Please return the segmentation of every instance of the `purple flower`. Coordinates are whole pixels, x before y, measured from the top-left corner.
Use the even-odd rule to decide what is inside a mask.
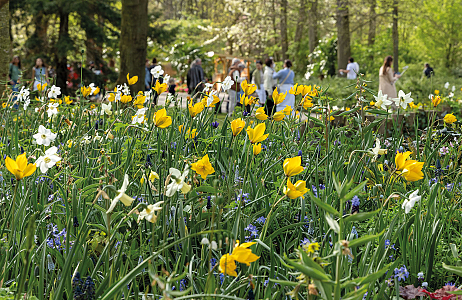
[[[211,123],[211,126],[214,128],[218,128],[219,127],[219,123],[216,121],[215,121]]]
[[[448,154],[449,152],[449,148],[444,146],[443,147],[439,149],[439,151],[442,156]]]
[[[403,264],[403,267],[399,268],[400,269],[396,268],[394,270],[394,277],[399,279],[397,280],[399,281],[403,280],[404,281],[409,277],[409,273],[406,267]]]

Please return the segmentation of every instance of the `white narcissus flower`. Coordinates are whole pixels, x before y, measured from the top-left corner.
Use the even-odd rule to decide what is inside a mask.
[[[393,98],[393,100],[395,103],[395,105],[399,107],[400,106],[404,109],[406,109],[409,103],[413,102],[413,98],[409,97],[411,96],[411,91],[409,94],[405,94],[401,89],[398,94],[398,98]]]
[[[447,90],[448,89],[450,84],[448,83],[450,82],[446,82],[444,86]]]
[[[164,203],[164,201],[160,201],[152,205],[148,205],[143,211],[141,211],[138,217],[138,222],[144,219],[152,223],[155,223],[157,219],[157,217],[156,212],[162,210],[162,207],[159,206]]]
[[[170,75],[166,74],[167,75],[164,75],[163,79],[163,83],[169,84],[168,83],[168,82],[170,79]]]
[[[112,201],[110,206],[106,213],[111,213],[119,200],[126,206],[130,206],[134,200],[134,199],[125,194],[126,191],[129,184],[129,178],[127,174],[125,174],[123,184],[121,188],[122,189],[117,190],[117,194],[118,194]]]
[[[56,139],[57,135],[57,134],[51,132],[51,130],[47,129],[42,125],[40,125],[38,129],[38,133],[36,133],[33,137],[36,141],[38,145],[40,145],[49,146],[51,142],[52,142]]]
[[[45,173],[51,168],[59,161],[62,159],[57,155],[58,148],[54,146],[45,151],[45,155],[41,156],[37,159],[35,163],[38,169],[39,168],[43,174]]]
[[[189,165],[186,165],[185,169],[183,172],[183,174],[178,170],[174,168],[170,168],[169,171],[171,178],[171,183],[167,186],[166,195],[168,197],[172,197],[176,192],[180,190],[183,194],[185,194],[189,192],[191,188],[191,186],[185,182],[185,180],[189,173]]]
[[[222,86],[223,92],[227,92],[231,87],[234,83],[235,82],[231,79],[230,75],[229,77],[228,75],[222,83]]]
[[[30,104],[30,99],[29,99],[25,100],[25,101],[23,106],[24,110],[28,110],[27,109]]]
[[[449,92],[448,97],[451,98],[455,95],[454,94],[453,92]]]
[[[48,117],[49,118],[53,116],[53,115],[57,115],[58,114],[58,110],[57,109],[59,105],[59,103],[50,103],[49,102],[47,111]]]
[[[212,89],[213,88],[213,84],[211,83],[205,83],[205,86],[203,92],[205,93]]]
[[[111,114],[112,116],[112,103],[107,104],[103,103],[102,102],[101,109],[102,107],[101,111],[101,115],[102,115],[106,114],[110,116]]]
[[[20,91],[18,95],[18,101],[29,101],[30,104],[29,96],[30,92],[28,88],[26,88],[23,86]]]
[[[376,101],[374,105],[378,108],[382,108],[382,109],[386,110],[388,106],[392,104],[392,101],[388,100],[388,95],[386,94],[384,95],[381,90],[378,93],[377,98],[375,95],[374,97]]]
[[[122,88],[122,91],[124,95],[130,95],[130,89],[129,87],[125,82]]]
[[[81,144],[86,144],[86,145],[90,144],[92,140],[91,136],[87,136],[87,135],[83,137],[81,141]]]
[[[153,77],[157,79],[158,78],[162,75],[164,74],[164,72],[161,67],[162,66],[155,66],[155,67],[150,70],[152,71],[150,71]]]
[[[452,92],[455,92],[455,88],[456,90],[455,86],[452,86]]]
[[[376,139],[376,145],[375,147],[370,149],[369,152],[369,154],[373,155],[372,161],[374,162],[377,159],[378,155],[383,155],[387,153],[387,149],[381,149],[380,146],[380,141],[377,137]]]
[[[141,124],[143,123],[145,119],[145,115],[147,108],[141,108],[140,110],[139,108],[132,120],[132,124]]]
[[[433,94],[429,94],[428,98],[429,98],[431,101],[434,96]]]
[[[48,98],[57,98],[61,93],[61,88],[54,85],[50,88],[50,89],[48,93]]]
[[[418,195],[419,190],[417,188],[417,190],[410,194],[409,199],[407,199],[403,202],[402,207],[402,209],[404,209],[406,214],[408,214],[411,210],[417,201],[418,202],[421,198],[422,197]]]

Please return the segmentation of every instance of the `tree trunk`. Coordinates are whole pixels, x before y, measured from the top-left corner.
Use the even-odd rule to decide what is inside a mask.
[[[296,45],[296,49],[297,55],[300,48],[300,44],[302,37],[306,17],[305,12],[306,4],[306,0],[300,0],[300,5],[298,14],[298,18],[297,25],[294,38],[294,41]]]
[[[349,23],[349,19],[348,0],[337,0],[337,27],[338,39],[337,50],[338,68],[346,68],[348,63],[348,59],[350,56],[350,40]]]
[[[3,5],[0,9],[0,98],[6,98],[7,96],[3,94],[5,90],[5,83],[8,79],[9,67],[9,62],[11,58],[10,47],[9,24],[9,2],[3,4]]]
[[[66,85],[67,77],[67,55],[68,51],[72,48],[72,43],[69,34],[69,13],[61,7],[59,10],[59,20],[60,18],[58,40],[56,46],[57,49],[56,54],[56,86],[60,87],[62,95],[67,95],[67,83]]]
[[[399,44],[398,23],[398,0],[393,0],[393,24],[392,29],[393,49],[393,68],[394,72],[398,72],[399,68]]]
[[[122,0],[122,17],[120,41],[120,68],[119,77],[116,83],[121,84],[126,81],[126,76],[129,72],[131,77],[137,75],[138,77],[138,82],[131,87],[132,92],[144,91],[145,61],[147,53],[147,26],[140,26],[140,24],[148,24],[148,0]]]
[[[281,19],[280,23],[281,29],[281,39],[282,57],[284,60],[288,58],[288,47],[287,26],[287,11],[288,1],[286,0],[281,0]]]
[[[37,13],[37,14],[33,16],[33,23],[35,28],[34,32],[26,42],[27,56],[35,57],[48,58],[49,53],[48,48],[48,44],[47,31],[49,23],[49,16],[44,14],[42,10]]]
[[[377,0],[370,0],[369,24],[368,39],[368,45],[370,52],[369,57],[369,61],[373,63],[374,56],[373,45],[374,47],[376,32],[376,5]]]
[[[318,21],[317,19],[318,15],[317,8],[318,4],[318,0],[314,0],[312,1],[311,2],[310,14],[309,27],[309,52],[312,53],[318,44]]]
[[[3,6],[7,4],[9,1],[10,0],[0,0],[0,9],[4,7]]]

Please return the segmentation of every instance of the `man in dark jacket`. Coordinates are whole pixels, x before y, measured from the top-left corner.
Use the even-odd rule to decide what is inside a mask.
[[[425,64],[424,75],[428,78],[432,78],[430,77],[434,75],[434,72],[433,67],[432,69],[428,63]]]
[[[201,59],[197,58],[193,63],[191,66],[190,70],[188,72],[187,77],[188,93],[192,96],[194,96],[197,92],[201,92],[203,89],[203,84],[199,84],[204,82],[205,81],[205,77],[204,72],[201,65],[202,63]]]

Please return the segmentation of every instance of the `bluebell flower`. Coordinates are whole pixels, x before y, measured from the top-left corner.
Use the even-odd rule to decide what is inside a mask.
[[[262,225],[266,222],[266,218],[262,216],[258,218],[257,217],[256,222],[261,225]]]
[[[214,128],[218,128],[219,127],[219,123],[216,121],[215,121],[211,123],[211,126]]]
[[[250,238],[258,238],[259,234],[257,227],[251,224],[250,224],[245,228],[244,229],[244,230],[249,232],[250,234]]]
[[[368,292],[366,292],[363,296],[362,300],[365,300],[367,298]]]
[[[213,258],[210,259],[210,264],[212,268],[217,264],[217,259]]]
[[[207,202],[206,207],[207,209],[211,209],[212,208],[211,197],[212,196],[207,196]]]
[[[89,276],[88,276],[83,286],[83,290],[86,296],[86,300],[94,300],[95,298],[95,285],[91,277]]]
[[[312,185],[312,191],[315,197],[318,197],[317,189],[316,186]]]
[[[77,216],[74,216],[73,221],[73,226],[75,227],[79,227],[79,224]]]
[[[48,271],[52,271],[55,270],[55,265],[52,258],[50,254],[48,254],[47,257],[47,267]]]
[[[417,279],[419,280],[423,280],[424,278],[424,273],[423,272],[419,272],[417,275]]]
[[[354,225],[352,228],[351,234],[354,235],[357,239],[358,237],[358,233]]]
[[[298,156],[302,156],[302,150],[298,150]]]
[[[311,242],[308,238],[304,238],[301,242],[301,244],[299,245],[303,246],[307,244],[310,244]]]
[[[187,279],[185,278],[183,279],[181,279],[180,282],[180,291],[184,291],[186,288],[187,283]]]
[[[394,277],[398,279],[398,281],[404,281],[409,277],[409,273],[406,267],[404,265],[400,268],[395,268],[394,271]]]
[[[449,282],[444,285],[446,286],[455,286],[455,284],[451,282]]]

